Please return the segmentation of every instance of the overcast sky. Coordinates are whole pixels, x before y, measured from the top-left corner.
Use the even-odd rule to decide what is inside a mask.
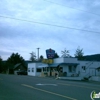
[[[55,50],[58,54],[60,57],[61,55],[61,51],[65,49],[65,48],[70,51],[70,55],[74,56],[76,50],[79,45],[81,49],[82,47],[85,55],[97,54],[100,53],[100,0],[0,0],[0,55],[4,61],[5,60],[13,53],[17,53],[18,52],[25,60],[29,60],[30,56],[30,54],[32,51],[36,53],[37,56],[37,50],[36,48],[40,47],[40,55],[42,55],[46,58],[45,50],[51,48]],[[89,30],[87,31],[81,31],[83,30]],[[95,31],[93,32],[87,32],[89,31]],[[45,24],[49,24],[50,25],[45,25]],[[22,20],[17,20],[20,19]]]

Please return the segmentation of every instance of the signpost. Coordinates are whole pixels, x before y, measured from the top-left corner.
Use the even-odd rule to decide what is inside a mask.
[[[50,48],[51,49],[47,49],[46,51],[46,54],[48,59],[53,59],[55,55],[55,50],[54,50]]]
[[[54,62],[49,60],[50,59],[52,60],[54,58],[55,54],[55,50],[54,50],[50,48],[51,49],[47,49],[46,51],[47,59],[50,61],[48,63],[48,67],[49,65],[50,64]],[[49,67],[50,69],[50,77],[52,75],[51,68]]]
[[[51,65],[53,63],[53,59],[55,55],[55,50],[54,50],[50,48],[51,49],[47,49],[46,52],[47,59],[43,59],[42,62],[48,64],[49,68],[50,72],[50,77],[52,75],[51,68],[49,65],[50,63]]]

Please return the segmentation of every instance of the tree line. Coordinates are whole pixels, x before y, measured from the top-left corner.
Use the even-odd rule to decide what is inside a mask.
[[[0,59],[0,73],[6,73],[6,71],[10,68],[12,68],[13,70],[13,68],[16,64],[20,63],[24,66],[27,67],[26,63],[24,59],[20,54],[16,53],[12,53],[10,57],[5,61],[4,62],[1,56]],[[81,48],[79,46],[75,52],[74,58],[75,57],[79,59],[77,60],[82,60],[85,58],[83,56],[84,52],[83,54],[83,49],[79,49]],[[42,54],[38,60],[37,61],[35,53],[33,52],[31,53],[30,54],[30,61],[35,62],[42,62],[42,61],[44,58]],[[66,50],[61,51],[62,56],[60,57],[72,57],[70,54],[69,50],[68,50],[64,49]],[[54,58],[59,58],[59,55],[56,53],[55,52]]]

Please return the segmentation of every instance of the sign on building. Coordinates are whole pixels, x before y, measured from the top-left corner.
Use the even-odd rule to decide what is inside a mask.
[[[53,59],[43,59],[42,62],[48,64],[52,64],[53,63]]]
[[[48,49],[47,48],[46,53],[48,59],[53,59],[55,55],[55,50],[51,49]]]

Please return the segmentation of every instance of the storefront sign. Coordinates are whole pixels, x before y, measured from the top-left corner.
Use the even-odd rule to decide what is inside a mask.
[[[46,53],[48,59],[53,59],[55,55],[55,50],[51,49],[48,49],[47,48]]]
[[[43,59],[42,61],[43,63],[52,64],[53,63],[53,59]]]

